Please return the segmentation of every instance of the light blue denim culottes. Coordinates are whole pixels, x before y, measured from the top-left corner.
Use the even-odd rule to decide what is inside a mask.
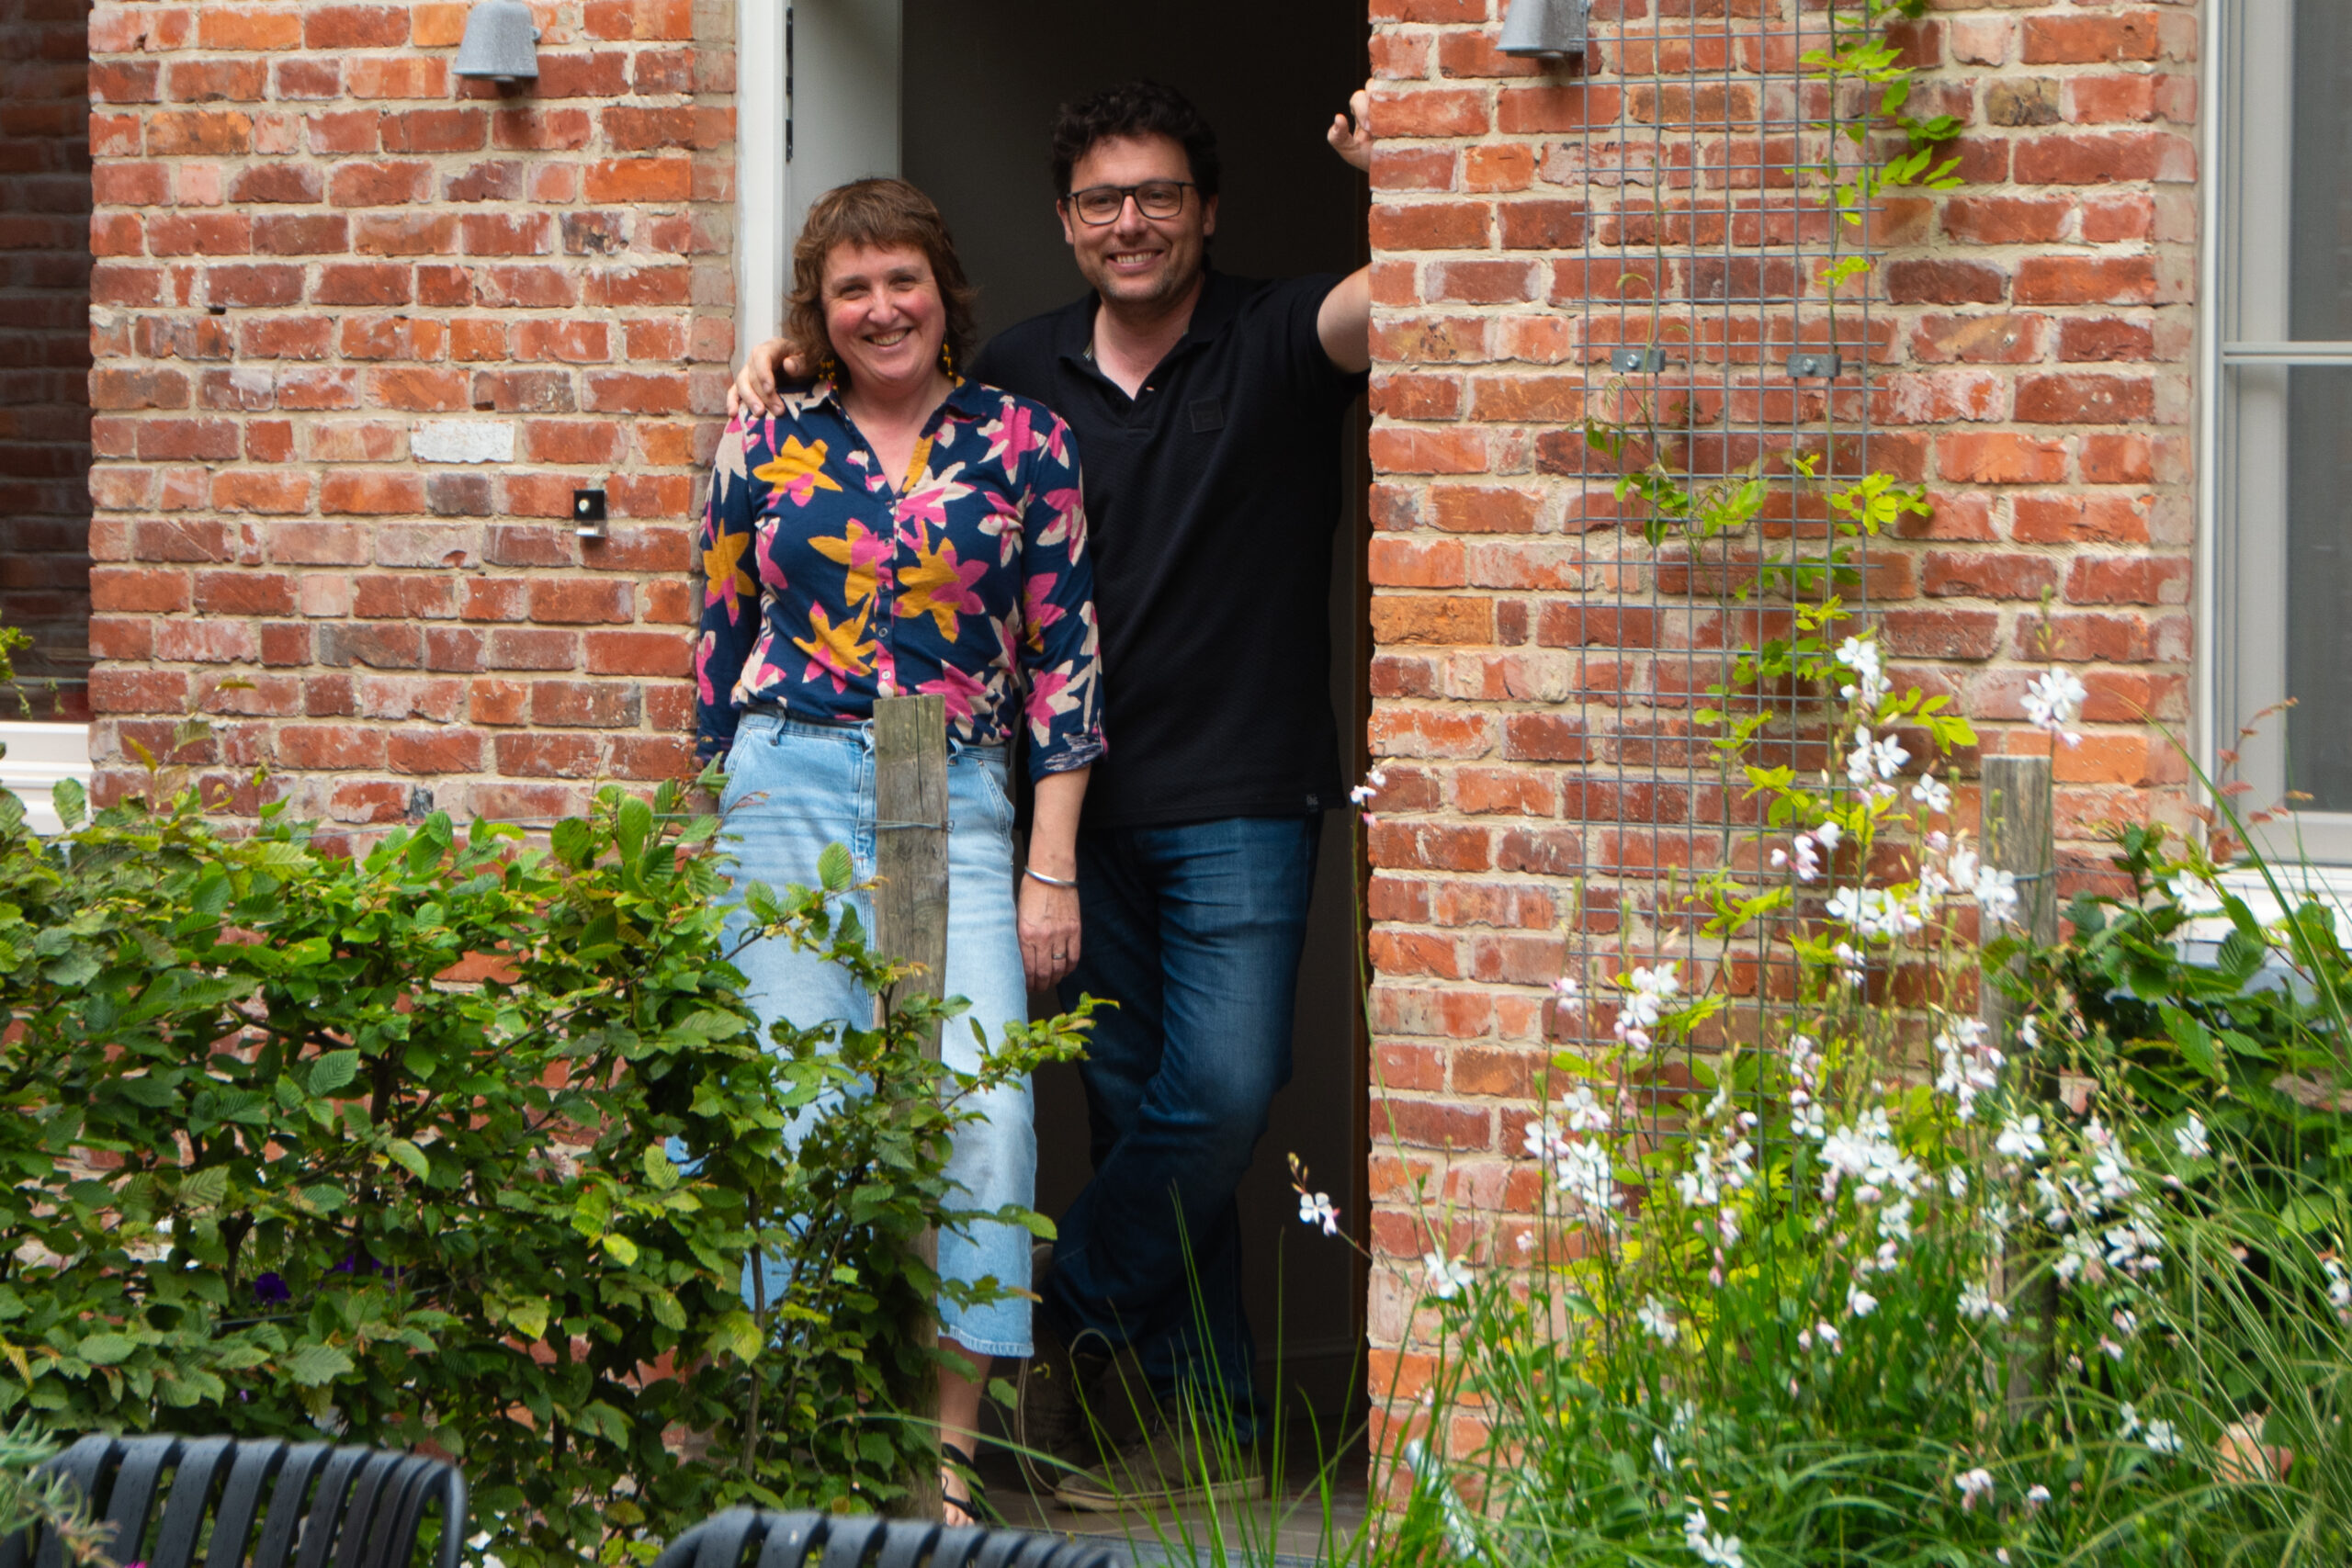
[[[876,832],[872,725],[825,727],[752,713],[742,717],[728,757],[723,801],[736,883],[816,886],[820,854],[831,842],[848,847],[861,882],[874,875]],[[1025,983],[1017,936],[1010,805],[1004,749],[962,746],[951,738],[948,772],[950,888],[945,994],[968,999],[971,1009],[942,1029],[943,1060],[958,1071],[977,1071],[980,1054],[969,1024],[977,1020],[995,1045],[1006,1022],[1027,1018]],[[986,1114],[956,1134],[946,1174],[963,1190],[950,1196],[956,1206],[987,1211],[1034,1204],[1035,1150],[1030,1089],[1025,1078],[967,1103]],[[780,1017],[803,1029],[839,1020],[870,1025],[874,1001],[849,974],[816,955],[774,939],[755,942],[735,960],[747,978],[747,998],[765,1027]],[[939,1269],[944,1279],[973,1282],[990,1277],[1013,1291],[1029,1288],[1031,1238],[1027,1230],[994,1222],[975,1222],[939,1237]],[[1024,1293],[970,1309],[941,1304],[941,1333],[976,1353],[1019,1358],[1030,1354],[1030,1301]],[[730,947],[752,924],[740,904],[727,918]],[[786,1134],[797,1145],[820,1112],[812,1106]],[[873,931],[870,899],[852,896],[868,935]]]

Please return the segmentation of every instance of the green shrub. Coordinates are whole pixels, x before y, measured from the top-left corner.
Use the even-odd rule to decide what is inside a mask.
[[[612,789],[535,849],[514,829],[433,817],[354,856],[326,852],[274,808],[241,836],[216,830],[191,796],[112,808],[46,845],[28,834],[16,799],[0,795],[0,987],[14,1023],[0,1062],[0,1411],[31,1411],[52,1428],[316,1435],[439,1448],[463,1463],[499,1555],[513,1565],[639,1552],[724,1504],[886,1504],[924,1452],[925,1432],[894,1416],[931,1363],[905,1329],[941,1286],[912,1245],[926,1226],[967,1219],[943,1173],[946,1139],[972,1091],[1077,1049],[1078,1019],[1011,1030],[978,1078],[922,1060],[922,1030],[960,1007],[910,1000],[876,1029],[778,1033],[763,1050],[723,944],[719,824],[677,814],[681,793],[666,784],[651,805]],[[763,930],[822,952],[878,993],[897,972],[869,951],[848,907],[849,859],[834,852],[820,889],[748,893]],[[787,1262],[791,1284],[758,1322],[739,1288],[754,1245]],[[784,1152],[786,1119],[821,1099],[829,1105],[798,1161]]]

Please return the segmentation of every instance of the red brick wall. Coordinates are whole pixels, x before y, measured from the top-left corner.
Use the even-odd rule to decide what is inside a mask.
[[[87,401],[90,196],[85,34],[91,0],[0,0],[0,625],[26,631],[33,644],[15,660],[35,698],[35,716],[83,718],[87,660],[89,405]],[[13,704],[0,716],[18,716]],[[54,703],[45,686],[57,682]]]
[[[102,800],[141,778],[133,741],[161,756],[185,713],[210,715],[215,735],[178,758],[229,784],[266,763],[300,813],[355,825],[393,821],[426,805],[520,820],[576,809],[598,779],[649,780],[689,768],[690,513],[717,428],[731,342],[732,0],[567,0],[534,5],[543,31],[537,86],[507,90],[451,76],[465,4],[100,4],[90,18],[94,311],[93,744]],[[456,421],[513,441],[511,462],[440,462]],[[575,487],[608,491],[610,540],[581,543],[569,522]]]
[[[1619,547],[1603,477],[1588,480],[1576,422],[1611,340],[1585,306],[1622,287],[1627,267],[1581,265],[1584,226],[1651,200],[1652,190],[1584,184],[1582,125],[1618,122],[1617,72],[1697,52],[1703,79],[1750,95],[1795,91],[1785,62],[1777,85],[1756,80],[1756,28],[1821,13],[1820,0],[1698,4],[1596,0],[1590,85],[1492,52],[1505,0],[1374,0],[1375,264],[1373,752],[1395,758],[1371,840],[1375,1077],[1373,1244],[1403,1260],[1433,1245],[1407,1196],[1416,1176],[1456,1213],[1452,1246],[1484,1249],[1525,1229],[1535,1174],[1518,1151],[1529,1086],[1552,1043],[1583,1032],[1548,1006],[1546,982],[1577,953],[1641,953],[1631,926],[1643,876],[1634,827],[1699,815],[1704,778],[1671,776],[1639,802],[1585,775],[1645,723],[1671,734],[1690,680],[1666,668],[1671,587],[1661,575],[1590,570]],[[2041,749],[2019,722],[2024,684],[2052,660],[2075,668],[2090,690],[2083,745],[2057,757],[2060,852],[2077,869],[2095,863],[2099,822],[2180,811],[2181,764],[2143,716],[2183,724],[2188,686],[2197,6],[2115,0],[1939,0],[1908,47],[1928,72],[1913,112],[1962,115],[1962,188],[1940,199],[1892,201],[1876,229],[1871,462],[1929,487],[1936,513],[1871,548],[1871,592],[1901,677],[1955,693],[1991,750]],[[1374,1388],[1416,1387],[1428,1361],[1411,1314],[1418,1268],[1374,1272]],[[1627,88],[1669,149],[1705,148],[1712,134],[1674,123],[1693,96]],[[1572,876],[1589,872],[1630,890],[1589,898],[1582,929],[1567,931]],[[1661,288],[1671,310],[1705,294],[1708,278],[1669,263]],[[1623,695],[1565,720],[1562,694],[1623,678]],[[1651,619],[1593,618],[1622,592]],[[1692,155],[1702,190],[1720,152]]]

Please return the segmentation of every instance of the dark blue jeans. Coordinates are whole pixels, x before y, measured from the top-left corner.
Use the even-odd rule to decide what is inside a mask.
[[[1090,1111],[1093,1176],[1061,1221],[1046,1310],[1066,1336],[1091,1329],[1136,1351],[1155,1392],[1165,1397],[1182,1382],[1227,1402],[1243,1438],[1255,1429],[1254,1345],[1242,1306],[1236,1190],[1266,1125],[1271,1100],[1291,1077],[1293,1010],[1321,824],[1317,817],[1226,818],[1171,827],[1104,829],[1080,834],[1077,861],[1083,925],[1080,964],[1059,987],[1065,1007],[1085,993],[1120,1004],[1097,1013],[1082,1072]]]

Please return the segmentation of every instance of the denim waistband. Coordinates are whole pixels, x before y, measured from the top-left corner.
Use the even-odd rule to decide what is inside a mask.
[[[786,715],[765,705],[742,711],[738,722],[738,734],[754,730],[772,732],[782,737],[873,749],[874,720],[816,721]],[[1003,764],[1007,760],[1009,748],[1005,743],[979,744],[963,740],[950,732],[946,739],[950,761],[964,757]]]

